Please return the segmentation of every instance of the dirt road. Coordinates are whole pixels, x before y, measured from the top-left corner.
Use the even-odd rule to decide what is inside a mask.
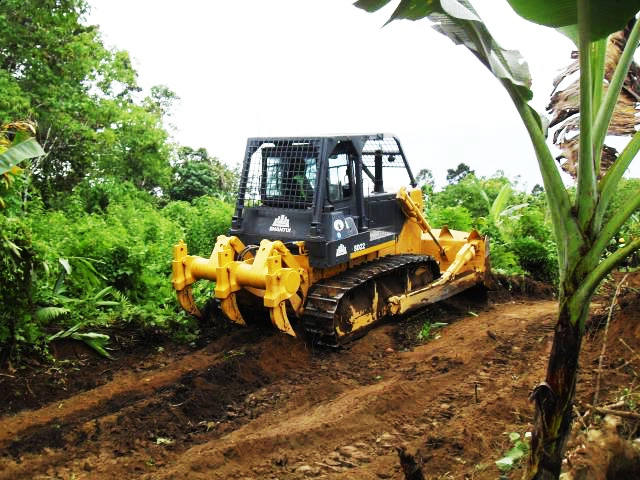
[[[461,301],[401,322],[384,324],[341,351],[312,350],[296,339],[266,330],[233,330],[200,348],[157,348],[129,356],[122,354],[114,361],[90,359],[71,362],[79,370],[64,377],[69,387],[51,386],[51,401],[24,411],[12,396],[0,420],[0,479],[187,479],[295,479],[299,478],[356,479],[403,479],[395,447],[402,445],[417,453],[429,478],[453,478],[496,479],[499,475],[494,463],[510,446],[505,432],[526,432],[529,428],[533,410],[526,397],[543,377],[552,334],[556,304],[549,300],[507,300],[502,303],[477,304]],[[426,317],[449,324],[436,332],[437,338],[416,346],[417,333]],[[82,383],[72,378],[91,376]]]

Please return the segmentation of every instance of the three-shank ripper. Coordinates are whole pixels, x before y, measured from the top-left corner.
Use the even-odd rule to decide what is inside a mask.
[[[221,235],[217,238],[215,247],[208,259],[201,257],[188,255],[187,246],[182,240],[174,246],[172,268],[172,282],[180,303],[186,311],[197,316],[201,316],[192,296],[191,286],[196,280],[204,279],[216,281],[215,297],[219,299],[221,309],[228,318],[236,323],[244,325],[245,321],[238,307],[235,293],[244,289],[257,292],[258,296],[262,297],[264,306],[268,309],[273,325],[280,330],[295,337],[295,333],[287,317],[285,301],[289,301],[294,310],[302,309],[302,300],[298,294],[300,290],[303,296],[308,288],[306,272],[297,263],[295,258],[281,241],[262,240],[255,256],[248,254],[246,259],[239,259],[239,254],[245,249],[245,245],[236,237]]]

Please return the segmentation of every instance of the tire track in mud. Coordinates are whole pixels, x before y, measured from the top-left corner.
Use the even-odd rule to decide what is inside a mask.
[[[367,478],[374,470],[389,471],[396,467],[394,444],[422,437],[436,446],[431,455],[478,454],[465,447],[464,437],[478,439],[479,449],[488,447],[479,432],[456,423],[462,418],[477,418],[479,412],[495,415],[501,429],[513,417],[501,404],[501,398],[518,390],[526,394],[529,379],[524,374],[542,353],[556,306],[551,302],[530,302],[520,306],[498,306],[446,328],[442,338],[406,352],[382,353],[393,341],[390,335],[398,325],[387,325],[375,330],[344,351],[313,354],[299,341],[280,334],[255,339],[245,334],[219,341],[155,371],[118,376],[110,383],[43,409],[0,420],[0,478],[114,478],[125,475],[136,478],[233,478],[301,478],[298,464],[280,458],[288,453],[324,472],[338,476],[359,466],[357,478]],[[340,447],[356,444],[369,463],[328,458]],[[509,376],[510,371],[523,376],[518,383]],[[450,429],[449,435],[433,434],[436,429]],[[388,434],[394,441],[376,441]],[[478,400],[474,388],[480,388]]]

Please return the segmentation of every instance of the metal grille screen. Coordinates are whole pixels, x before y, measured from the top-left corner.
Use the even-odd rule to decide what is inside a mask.
[[[410,178],[406,170],[404,162],[400,148],[395,138],[390,136],[386,136],[382,138],[371,138],[365,142],[362,152],[363,174],[363,194],[367,196],[374,192],[375,161],[376,155],[382,156],[381,166],[384,171],[384,191],[393,193],[397,192],[401,186],[406,186],[410,184]]]
[[[244,205],[248,207],[262,206],[283,208],[302,209],[311,207],[317,185],[317,171],[318,149],[317,142],[302,140],[276,140],[268,142],[256,141],[249,145],[250,151],[255,150],[251,156],[244,200]]]

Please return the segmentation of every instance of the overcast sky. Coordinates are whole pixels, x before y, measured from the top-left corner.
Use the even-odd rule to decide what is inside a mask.
[[[496,79],[463,47],[456,47],[449,39],[430,29],[428,21],[396,21],[382,28],[395,6],[372,15],[352,6],[352,0],[182,0],[88,0],[93,9],[88,22],[100,25],[105,44],[130,52],[142,87],[164,84],[181,97],[171,118],[177,142],[194,148],[205,147],[210,154],[233,166],[242,162],[247,137],[274,135],[286,136],[340,133],[392,132],[399,137],[414,173],[425,167],[431,169],[438,185],[445,184],[446,170],[464,162],[482,176],[491,176],[500,168],[510,178],[519,177],[528,190],[541,181],[532,147],[511,100]],[[504,0],[471,0],[501,46],[520,50],[529,64],[533,76],[534,106],[540,112],[547,105],[554,75],[569,62],[572,43],[552,30],[520,20]]]

